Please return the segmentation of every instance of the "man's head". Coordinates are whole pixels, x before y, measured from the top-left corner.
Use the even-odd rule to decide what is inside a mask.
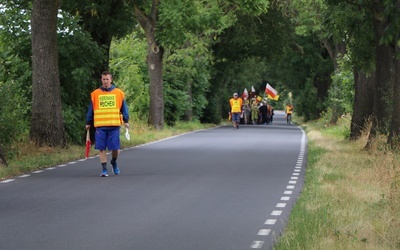
[[[104,71],[101,76],[102,86],[103,88],[107,89],[111,87],[112,81],[112,74],[110,72],[106,71]]]
[[[235,99],[238,98],[238,93],[234,93],[233,96]]]

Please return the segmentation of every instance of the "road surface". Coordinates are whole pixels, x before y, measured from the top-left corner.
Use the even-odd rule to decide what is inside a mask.
[[[119,176],[112,175],[105,178],[98,177],[101,171],[98,157],[75,161],[19,176],[11,179],[0,181],[0,249],[59,250],[83,249],[88,250],[116,249],[161,250],[216,250],[271,249],[276,237],[280,235],[288,218],[292,207],[301,191],[307,158],[307,141],[304,133],[299,127],[285,123],[282,112],[276,111],[274,122],[268,125],[241,125],[238,131],[229,126],[223,126],[212,129],[198,131],[123,150],[118,161],[121,171]]]

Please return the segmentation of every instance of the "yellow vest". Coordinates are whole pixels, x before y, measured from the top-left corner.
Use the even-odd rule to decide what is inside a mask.
[[[122,104],[123,99],[124,101],[124,93],[119,89],[115,88],[109,92],[104,91],[100,89],[97,89],[91,93],[91,97],[93,105],[94,117],[94,127],[113,126],[122,126],[122,119],[120,111]]]
[[[234,113],[240,113],[241,111],[242,103],[242,99],[240,98],[236,98],[238,99],[231,98],[230,100],[231,112]]]
[[[292,106],[286,106],[286,113],[288,114],[292,114],[293,108]]]

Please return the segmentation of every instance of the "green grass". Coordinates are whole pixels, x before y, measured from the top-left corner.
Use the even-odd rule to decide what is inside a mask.
[[[393,152],[382,150],[382,142],[378,142],[368,151],[363,148],[365,144],[359,141],[353,142],[346,140],[344,135],[349,125],[348,121],[343,119],[337,127],[331,126],[323,126],[318,122],[302,124],[308,135],[308,165],[306,170],[305,183],[302,193],[294,207],[287,226],[282,236],[278,241],[274,249],[328,249],[357,249],[400,249],[400,190],[400,165],[399,156]]]

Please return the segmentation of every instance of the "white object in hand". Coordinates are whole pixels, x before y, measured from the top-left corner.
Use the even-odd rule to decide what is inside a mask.
[[[126,128],[125,136],[127,140],[130,140],[130,136],[128,128]]]

